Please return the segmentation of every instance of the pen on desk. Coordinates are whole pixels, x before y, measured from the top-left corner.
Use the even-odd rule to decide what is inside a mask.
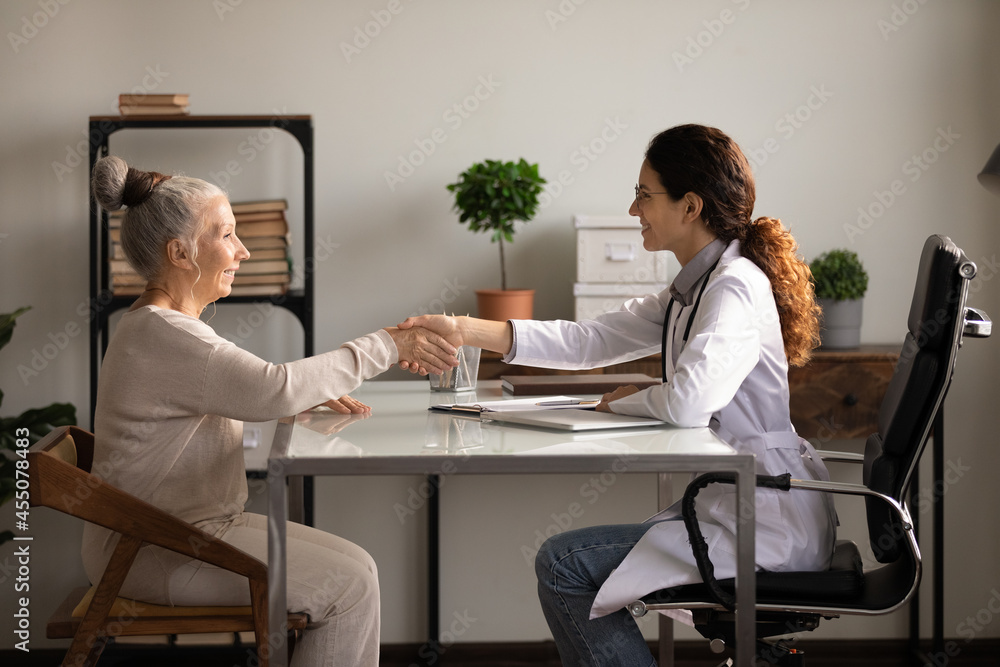
[[[538,406],[557,406],[582,405],[598,404],[600,400],[559,400],[555,401],[539,402],[534,405]]]

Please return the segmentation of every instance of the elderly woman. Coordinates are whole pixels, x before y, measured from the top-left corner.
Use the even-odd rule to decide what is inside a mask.
[[[383,372],[402,358],[414,361],[423,372],[439,372],[456,363],[455,348],[445,338],[421,329],[385,329],[363,336],[325,354],[280,365],[265,362],[217,335],[199,316],[207,305],[229,294],[236,272],[249,253],[236,236],[234,216],[226,196],[218,187],[198,179],[140,171],[114,156],[101,159],[94,168],[94,194],[105,211],[126,207],[121,242],[128,261],[147,282],[145,290],[119,322],[105,356],[100,377],[94,427],[96,435],[95,469],[110,470],[106,481],[266,561],[266,517],[244,512],[247,490],[242,449],[242,421],[266,421],[324,404],[339,412],[365,413],[370,408],[346,395],[366,379]],[[377,665],[379,649],[379,590],[375,562],[362,548],[346,540],[309,527],[288,526],[288,609],[309,614],[310,623],[293,656],[296,665]],[[125,597],[165,605],[247,605],[250,599],[245,578],[151,545],[142,549],[120,592]],[[82,553],[90,581],[99,581],[118,538],[105,528],[86,525]]]

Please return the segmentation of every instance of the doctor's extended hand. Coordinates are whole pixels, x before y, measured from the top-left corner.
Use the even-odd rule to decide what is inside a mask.
[[[399,364],[401,368],[425,375],[429,373],[440,374],[449,368],[458,365],[457,353],[460,342],[452,344],[453,337],[440,334],[423,327],[411,325],[407,327],[386,327],[385,329],[393,339],[398,351]]]
[[[614,411],[609,408],[609,403],[619,399],[636,393],[640,391],[637,386],[631,385],[617,387],[614,391],[604,394],[600,402],[596,407],[597,411],[612,413]]]
[[[457,318],[453,316],[441,315],[422,315],[415,317],[410,317],[398,325],[400,330],[411,330],[415,327],[422,327],[440,336],[453,344],[457,347],[463,344],[462,336]],[[407,369],[414,373],[423,370],[422,364],[418,364],[416,359],[405,357],[401,350],[399,365],[402,369]],[[430,371],[436,373],[439,371]]]

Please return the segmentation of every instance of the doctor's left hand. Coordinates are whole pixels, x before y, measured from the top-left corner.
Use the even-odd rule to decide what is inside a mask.
[[[613,391],[605,394],[596,408],[597,411],[612,413],[609,403],[619,399],[636,393],[640,390],[634,385],[620,386]]]

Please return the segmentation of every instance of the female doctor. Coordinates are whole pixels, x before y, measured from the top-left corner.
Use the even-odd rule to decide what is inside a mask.
[[[818,315],[807,265],[795,254],[796,244],[777,218],[751,218],[755,197],[754,179],[747,160],[733,140],[715,128],[685,124],[659,133],[648,146],[629,213],[639,218],[645,250],[673,252],[682,268],[666,292],[627,301],[621,309],[584,322],[486,321],[463,317],[423,316],[405,321],[400,327],[424,326],[463,343],[501,352],[508,363],[562,369],[587,369],[635,359],[660,351],[663,356],[663,384],[643,390],[625,386],[605,395],[597,410],[662,419],[682,427],[708,427],[737,450],[755,453],[760,474],[827,479],[826,470],[808,443],[796,434],[789,418],[788,364],[803,365],[818,342]],[[649,665],[656,664],[625,605],[658,589],[701,581],[677,504],[641,524],[589,527],[556,535],[543,544],[536,558],[539,599],[565,665]],[[835,515],[828,494],[756,490],[756,565],[769,571],[825,569],[829,564],[835,537]],[[725,485],[711,485],[698,496],[698,515],[718,578],[735,577],[736,525],[735,490]]]

